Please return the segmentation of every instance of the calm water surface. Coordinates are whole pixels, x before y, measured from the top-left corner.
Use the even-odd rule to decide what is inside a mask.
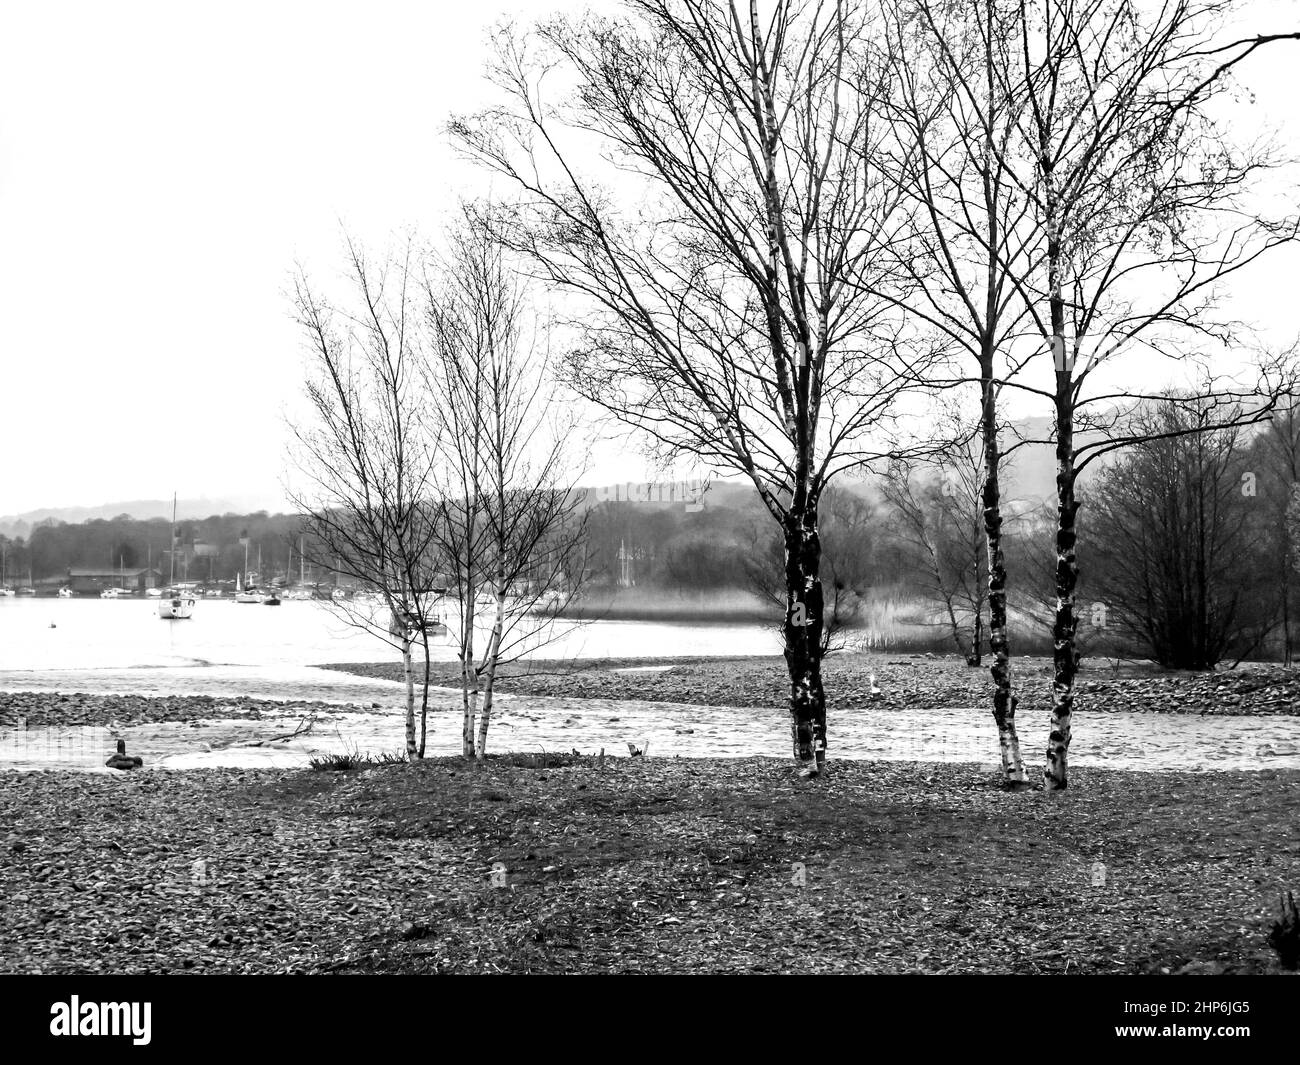
[[[0,598],[0,670],[98,669],[222,665],[302,665],[349,661],[374,661],[392,658],[395,653],[379,637],[349,625],[327,602],[286,601],[278,607],[199,599],[192,620],[166,621],[157,616],[156,600],[40,599]],[[665,656],[767,654],[780,652],[776,631],[752,624],[698,624],[598,621],[560,631],[541,653],[549,657]],[[433,649],[436,660],[454,660],[455,654],[446,639]]]

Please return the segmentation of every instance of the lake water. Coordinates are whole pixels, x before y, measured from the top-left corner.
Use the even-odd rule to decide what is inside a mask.
[[[330,604],[316,601],[285,601],[278,607],[199,599],[192,619],[171,622],[158,618],[156,600],[34,599],[0,597],[0,670],[109,669],[156,667],[308,665],[333,662],[390,660],[396,652],[376,635],[349,625]],[[752,624],[697,624],[597,621],[557,630],[554,641],[538,651],[547,658],[774,654],[781,649],[774,629]],[[435,660],[455,660],[454,650],[445,638],[432,650]]]

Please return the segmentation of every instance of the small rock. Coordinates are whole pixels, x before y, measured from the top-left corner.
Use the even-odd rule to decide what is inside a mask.
[[[1174,975],[1221,975],[1226,971],[1226,967],[1222,962],[1214,961],[1202,961],[1198,960],[1187,963],[1176,971]]]

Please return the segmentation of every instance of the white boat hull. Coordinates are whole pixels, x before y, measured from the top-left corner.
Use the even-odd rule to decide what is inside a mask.
[[[192,617],[196,601],[190,597],[172,597],[163,599],[158,605],[159,617],[165,619],[187,619]]]

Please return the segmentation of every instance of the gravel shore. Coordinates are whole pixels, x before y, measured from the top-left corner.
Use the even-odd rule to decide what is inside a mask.
[[[107,775],[0,773],[0,973],[530,972],[1277,973],[1266,938],[1280,891],[1298,884],[1300,848],[1295,832],[1300,772],[1185,774],[1077,770],[1069,793],[1005,792],[974,766],[839,762],[816,783],[800,782],[785,761],[572,758],[530,766],[492,757],[481,767],[456,759],[346,773],[224,770]]]
[[[505,693],[619,700],[640,700],[736,707],[783,707],[789,697],[784,662],[779,656],[738,658],[622,659],[543,661],[505,666],[498,682]],[[1075,710],[1080,713],[1112,711],[1247,716],[1300,714],[1300,671],[1267,664],[1243,664],[1236,669],[1205,673],[1164,671],[1148,663],[1106,664],[1085,661],[1077,683]],[[991,705],[992,688],[988,668],[970,668],[956,656],[842,653],[828,656],[823,673],[831,711],[893,704],[918,709]],[[1017,657],[1012,664],[1021,715],[1050,709],[1052,671],[1050,659]],[[326,667],[361,676],[400,680],[400,666],[393,663],[348,663]],[[455,686],[460,682],[454,664],[436,663],[433,670],[436,685]],[[873,674],[882,696],[874,701],[871,694]]]
[[[264,717],[279,717],[297,714],[378,711],[378,706],[354,704],[347,707],[306,700],[277,700],[199,695],[155,696],[20,691],[0,693],[0,728],[17,728],[24,724],[27,729],[51,727],[108,727],[218,719],[258,720]]]

